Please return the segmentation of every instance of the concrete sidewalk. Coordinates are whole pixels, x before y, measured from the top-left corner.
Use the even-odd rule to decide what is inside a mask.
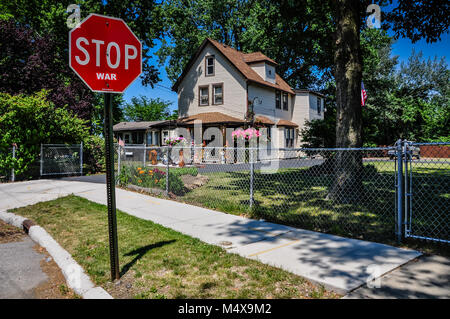
[[[419,256],[419,252],[397,248],[380,244],[344,238],[236,216],[194,206],[144,195],[128,191],[117,189],[117,208],[131,215],[154,222],[214,245],[219,245],[237,254],[282,268],[341,293],[345,293],[365,284],[374,268],[378,274],[383,274]],[[98,203],[106,204],[106,190],[103,184],[63,180],[41,180],[28,182],[0,185],[0,210],[33,204],[39,201],[49,200],[72,193]]]
[[[378,287],[369,287],[366,285],[353,291],[344,298],[349,299],[442,299],[450,299],[450,259],[440,256],[421,256],[418,259],[411,261],[405,265],[380,278]]]

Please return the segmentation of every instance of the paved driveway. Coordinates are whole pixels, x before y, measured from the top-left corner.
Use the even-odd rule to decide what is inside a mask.
[[[168,200],[148,196],[128,191],[116,189],[117,208],[131,215],[157,223],[211,244],[220,245],[234,253],[282,268],[342,293],[345,293],[364,284],[369,277],[375,274],[382,275],[417,257],[421,253],[411,250],[406,250],[380,244],[334,236],[241,217]],[[67,180],[42,180],[0,185],[0,210],[23,206],[64,196],[72,193],[98,203],[106,204],[106,191],[105,184]]]

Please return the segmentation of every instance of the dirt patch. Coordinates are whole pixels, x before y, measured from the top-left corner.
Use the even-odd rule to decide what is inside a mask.
[[[186,189],[191,190],[200,187],[204,185],[208,182],[209,178],[206,176],[198,174],[199,175],[195,176],[187,174],[188,175],[184,175],[180,176],[181,179]]]
[[[65,278],[62,273],[60,269],[53,259],[46,250],[46,249],[38,245],[34,245],[34,249],[44,256],[40,264],[42,271],[48,276],[48,280],[37,287],[34,290],[35,297],[38,299],[70,299],[81,298],[74,293],[72,289],[68,288]]]
[[[142,290],[135,286],[135,271],[130,270],[121,277],[120,279],[113,282],[107,282],[104,286],[105,290],[112,296],[116,299],[131,299],[138,293]]]
[[[24,231],[19,228],[10,225],[0,220],[0,243],[3,243],[14,242],[22,240],[26,235],[25,235]]]

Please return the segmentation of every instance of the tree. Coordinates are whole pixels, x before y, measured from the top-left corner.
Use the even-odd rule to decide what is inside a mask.
[[[169,107],[172,103],[167,101],[164,101],[158,98],[154,99],[143,96],[137,97],[132,97],[131,102],[126,104],[123,110],[124,118],[128,121],[154,121],[171,119],[172,117]]]
[[[161,36],[163,25],[161,21],[161,6],[156,0],[111,0],[107,1],[89,0],[83,0],[80,6],[82,19],[93,13],[122,18],[136,35],[143,43],[143,72],[141,79],[144,85],[152,85],[159,81],[159,73],[157,69],[152,63],[152,56],[150,51],[155,45],[155,40]],[[57,61],[67,68],[68,64],[68,38],[69,28],[65,25],[70,13],[66,12],[68,5],[75,2],[71,0],[12,0],[0,3],[0,11],[4,18],[12,17],[19,23],[29,26],[39,34],[51,34],[55,41],[55,53],[61,58]]]
[[[60,63],[62,57],[58,53],[55,39],[48,34],[39,35],[31,28],[18,23],[12,19],[6,20],[0,20],[0,36],[2,40],[0,44],[0,91],[15,94],[21,93],[30,95],[43,89],[48,90],[47,98],[58,107],[66,107],[83,119],[90,120],[93,112],[94,97],[90,90],[86,87],[68,67]]]
[[[400,100],[403,104],[401,109],[403,124],[400,128],[400,133],[402,138],[412,139],[422,141],[444,138],[450,137],[449,117],[450,111],[450,71],[444,58],[424,59],[422,52],[415,53],[414,49],[411,55],[406,63],[401,63],[400,68],[396,76],[397,83],[397,88],[394,96],[396,101]]]
[[[162,41],[162,45],[158,53],[161,65],[167,61],[167,73],[172,82],[176,81],[191,57],[205,38],[210,37],[244,52],[251,52],[260,51],[278,62],[277,71],[292,87],[311,88],[320,88],[331,76],[330,69],[332,57],[325,54],[332,45],[330,38],[331,24],[323,20],[328,4],[310,0],[297,1],[239,0],[216,1],[210,0],[196,1],[168,0],[163,5],[165,32],[169,37],[170,41]]]
[[[428,42],[436,42],[443,33],[448,33],[450,22],[450,15],[448,14],[450,10],[450,3],[446,0],[419,1],[417,0],[397,0],[397,6],[390,12],[386,13],[386,18],[394,32],[396,38],[403,37],[409,38],[414,43],[423,38]],[[388,1],[392,4],[392,0]]]
[[[62,143],[73,144],[82,142],[88,135],[88,132],[85,121],[73,115],[73,113],[64,108],[55,108],[54,104],[47,100],[48,91],[42,91],[33,95],[29,96],[23,94],[15,95],[14,96],[7,93],[0,93],[0,167],[15,167],[16,175],[20,178],[27,178],[39,172],[33,171],[39,161],[40,143]],[[17,143],[17,159],[13,161],[8,150],[13,143]]]

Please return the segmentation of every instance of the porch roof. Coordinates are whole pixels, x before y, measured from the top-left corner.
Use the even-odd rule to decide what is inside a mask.
[[[121,122],[113,126],[113,130],[114,132],[123,131],[144,130],[146,130],[152,126],[159,124],[166,121],[139,121],[137,122]]]
[[[177,124],[182,126],[189,125],[194,125],[194,121],[202,121],[202,124],[245,124],[246,122],[245,120],[234,117],[218,112],[208,112],[204,113],[201,113],[194,115],[186,117],[180,118],[177,120]]]
[[[298,127],[299,125],[293,122],[286,120],[283,119],[278,121],[277,126],[292,127]]]

